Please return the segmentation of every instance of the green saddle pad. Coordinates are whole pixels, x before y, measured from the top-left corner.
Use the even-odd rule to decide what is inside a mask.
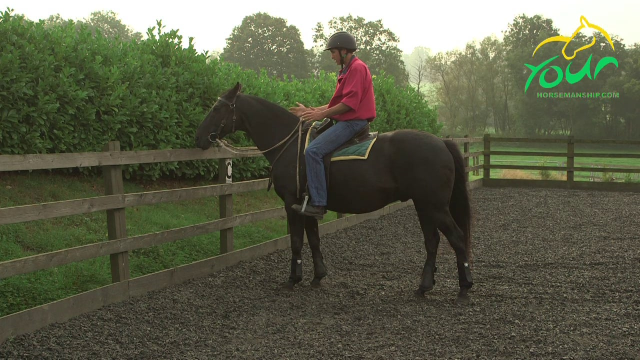
[[[348,160],[353,159],[367,159],[370,151],[376,139],[377,138],[373,138],[360,143],[349,146],[333,153],[330,161]]]
[[[377,132],[375,133],[370,133],[368,138],[363,141],[354,143],[353,139],[349,140],[346,144],[342,145],[331,154],[331,161],[362,159],[363,160],[368,158],[371,149],[377,138]],[[321,122],[316,121],[312,126],[307,133],[304,149],[306,149],[311,141],[316,137],[315,130],[321,126]]]

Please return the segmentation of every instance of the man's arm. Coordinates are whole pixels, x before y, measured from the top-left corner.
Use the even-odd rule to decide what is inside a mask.
[[[331,108],[325,108],[322,112],[324,118],[326,118],[344,113],[352,109],[348,106],[341,102],[335,106]]]
[[[308,107],[298,102],[297,105],[299,106],[295,107],[290,107],[289,110],[291,112],[295,115],[299,117],[303,114],[310,111],[324,111],[328,108],[328,104],[318,107]]]
[[[349,111],[351,108],[343,103],[340,103],[335,106],[328,108],[325,106],[321,107],[326,109],[322,110],[317,110],[320,108],[309,109],[301,114],[302,119],[306,121],[317,121]]]

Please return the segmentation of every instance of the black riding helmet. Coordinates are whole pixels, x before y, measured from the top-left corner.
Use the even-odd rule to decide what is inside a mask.
[[[329,50],[334,48],[339,49],[343,48],[351,52],[357,50],[357,46],[356,42],[355,37],[348,33],[344,31],[340,31],[333,34],[329,39],[326,46],[325,51]],[[341,68],[344,69],[344,63],[345,55],[341,55]]]
[[[326,46],[325,50],[329,50],[333,48],[343,48],[352,51],[358,50],[357,49],[356,39],[350,34],[344,31],[340,31],[333,34],[329,39]]]

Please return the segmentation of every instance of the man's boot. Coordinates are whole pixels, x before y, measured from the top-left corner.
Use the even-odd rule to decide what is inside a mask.
[[[318,220],[322,220],[324,215],[326,211],[325,207],[321,206],[315,206],[308,203],[308,197],[305,197],[305,202],[304,200],[303,205],[295,204],[292,205],[292,209],[301,214],[306,216],[310,216],[314,217]]]

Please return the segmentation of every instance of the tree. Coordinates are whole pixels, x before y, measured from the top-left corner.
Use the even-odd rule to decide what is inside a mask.
[[[311,74],[308,56],[303,43],[299,29],[292,25],[288,26],[285,18],[273,17],[266,13],[259,12],[244,18],[240,26],[236,26],[227,40],[227,44],[220,56],[224,61],[235,63],[246,69],[254,70],[257,74],[264,70],[271,76],[282,78],[286,75],[292,75],[298,78],[306,78]]]
[[[88,18],[74,22],[75,28],[79,29],[84,26],[91,30],[94,36],[97,30],[104,36],[110,38],[119,38],[124,41],[138,40],[138,41],[142,40],[142,34],[139,32],[134,32],[130,27],[126,25],[120,20],[115,12],[111,11],[96,11],[91,13]],[[45,27],[49,28],[57,26],[66,26],[73,21],[62,18],[59,13],[49,16],[45,21]]]
[[[372,75],[385,75],[394,77],[397,85],[404,86],[408,84],[409,77],[402,56],[402,51],[398,48],[399,38],[390,30],[384,27],[381,20],[373,21],[367,21],[361,17],[355,17],[349,15],[345,17],[333,18],[328,22],[328,32],[325,32],[323,24],[318,23],[314,29],[314,46],[316,58],[315,65],[319,67],[315,70],[335,71],[335,64],[330,65],[330,57],[323,51],[329,37],[337,31],[347,31],[355,37],[359,48],[355,54],[368,65]]]
[[[484,38],[480,43],[478,50],[479,72],[479,77],[481,94],[487,114],[487,120],[491,121],[496,133],[507,134],[513,129],[512,118],[510,113],[511,101],[511,89],[510,85],[511,81],[506,70],[505,54],[503,43],[494,36]]]
[[[138,41],[142,40],[142,34],[139,32],[134,32],[130,27],[126,25],[120,20],[115,12],[111,11],[95,11],[97,12],[92,12],[89,18],[84,21],[93,31],[98,30],[105,36],[111,38],[119,38],[124,41],[136,40]]]
[[[515,109],[519,128],[525,135],[530,136],[540,133],[548,132],[552,128],[551,123],[555,115],[549,101],[544,99],[537,99],[535,94],[539,91],[548,91],[539,86],[536,82],[532,82],[525,95],[525,85],[532,72],[525,64],[537,65],[550,58],[561,53],[563,44],[557,43],[549,43],[539,49],[533,57],[533,52],[542,41],[552,36],[559,35],[558,29],[553,26],[553,20],[537,15],[530,17],[523,14],[515,17],[513,21],[503,33],[503,39],[507,71],[513,85],[513,98],[517,105]],[[551,75],[547,81],[554,81]]]
[[[69,20],[64,19],[58,12],[57,14],[51,15],[44,21],[45,25],[45,28],[49,28],[48,29],[52,28],[56,26],[67,26],[69,22]]]
[[[614,56],[623,62],[625,56],[624,45],[613,36],[615,52],[605,38],[597,32],[595,45],[577,53],[571,60],[566,60],[562,55],[553,62],[565,71],[565,78],[554,90],[565,93],[584,93],[591,94],[604,92],[610,78],[620,73],[620,69],[613,65],[607,66],[600,71],[595,79],[590,79],[594,74],[596,66],[602,58]],[[556,101],[554,105],[557,119],[554,126],[564,134],[572,134],[583,137],[596,137],[600,136],[615,137],[619,136],[622,131],[622,120],[611,113],[611,99],[576,98],[575,99]],[[593,37],[580,33],[568,44],[566,52],[570,56],[578,49],[592,42]],[[585,72],[591,75],[583,77],[581,81],[571,84],[566,81],[568,75],[567,68],[569,73],[576,74]]]
[[[454,63],[457,69],[458,75],[462,77],[461,82],[464,88],[462,100],[458,105],[464,110],[463,127],[473,134],[477,128],[484,129],[486,126],[487,115],[481,99],[480,61],[478,48],[476,42],[471,42],[466,45],[465,49],[458,57]]]
[[[436,94],[438,109],[438,118],[447,125],[447,130],[451,132],[456,132],[459,125],[461,93],[462,91],[461,77],[456,73],[455,62],[459,55],[459,51],[448,51],[445,53],[439,53],[427,59],[427,64],[429,80],[436,85]]]
[[[430,57],[430,49],[423,47],[416,47],[411,54],[403,56],[403,60],[408,68],[409,76],[409,82],[415,85],[418,92],[423,92],[425,83],[428,79],[427,59]]]
[[[640,139],[640,106],[637,105],[640,100],[640,43],[636,43],[621,54],[616,46],[616,57],[620,61],[619,70],[616,74],[608,79],[605,92],[619,92],[619,98],[609,99],[606,102],[610,110],[611,117],[619,121],[621,131],[627,139]]]

